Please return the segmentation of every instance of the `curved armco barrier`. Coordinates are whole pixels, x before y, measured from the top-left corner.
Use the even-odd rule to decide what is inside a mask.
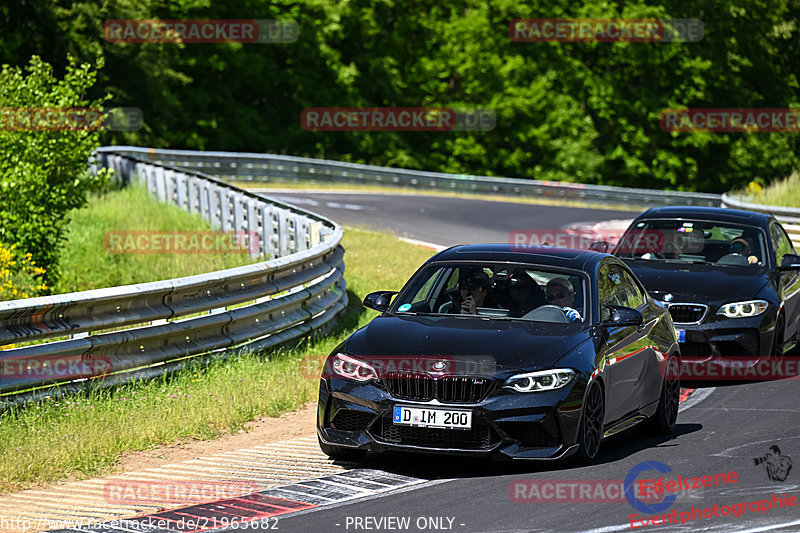
[[[266,181],[278,178],[292,180],[398,186],[429,190],[456,191],[562,199],[582,202],[596,202],[651,207],[665,205],[689,205],[720,206],[720,195],[714,194],[631,188],[574,183],[498,177],[474,176],[412,170],[270,154],[151,149],[135,147],[114,147],[117,153],[140,157],[185,168],[198,169],[208,174],[241,181]]]
[[[795,248],[800,248],[800,208],[796,208],[757,204],[745,201],[738,197],[734,197],[727,193],[722,195],[722,206],[735,209],[749,210],[773,215],[778,219],[786,230]]]
[[[0,346],[45,339],[54,341],[0,351],[0,405],[53,393],[47,389],[31,390],[58,384],[62,392],[81,388],[87,379],[108,386],[173,370],[195,357],[226,357],[231,347],[268,348],[306,336],[325,327],[347,305],[341,228],[326,218],[294,206],[258,196],[201,173],[145,160],[134,154],[113,147],[97,149],[95,166],[114,168],[116,180],[144,183],[149,192],[190,212],[200,213],[217,230],[243,232],[257,236],[251,252],[272,258],[252,265],[183,278],[0,303]]]

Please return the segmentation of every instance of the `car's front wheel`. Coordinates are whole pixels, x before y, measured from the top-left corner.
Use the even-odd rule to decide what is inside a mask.
[[[582,464],[589,464],[594,460],[598,453],[603,433],[604,415],[604,400],[602,390],[600,386],[597,382],[592,382],[583,405],[579,429],[578,442],[578,450],[575,457],[576,461]]]
[[[326,444],[318,436],[318,440],[320,448],[323,452],[332,459],[345,460],[356,460],[361,458],[367,453],[364,450],[354,449]]]
[[[680,379],[679,370],[680,366],[678,358],[673,355],[666,359],[664,369],[664,378],[662,382],[661,392],[657,409],[655,415],[649,420],[649,428],[654,435],[667,435],[672,433],[676,424],[678,413],[680,397]]]
[[[784,341],[785,320],[782,314],[778,319],[776,326],[771,353],[772,360],[778,360],[783,357]]]

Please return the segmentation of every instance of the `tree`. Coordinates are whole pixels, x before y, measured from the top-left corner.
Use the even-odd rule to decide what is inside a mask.
[[[47,114],[62,109],[101,109],[105,98],[90,100],[85,95],[96,80],[96,72],[87,64],[79,65],[74,57],[69,59],[63,79],[53,77],[52,67],[35,55],[24,69],[3,64],[0,74],[0,174],[0,242],[14,245],[22,253],[29,253],[37,265],[46,269],[45,280],[51,287],[58,276],[57,258],[69,211],[85,204],[87,193],[102,186],[107,179],[107,173],[88,174],[87,165],[91,152],[99,143],[98,123],[79,126],[75,121],[88,115]]]

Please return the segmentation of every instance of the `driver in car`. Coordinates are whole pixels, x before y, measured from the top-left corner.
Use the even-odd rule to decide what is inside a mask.
[[[554,278],[547,283],[546,288],[546,298],[549,304],[559,306],[570,321],[575,322],[583,320],[580,314],[573,306],[575,292],[570,281],[565,278]]]
[[[747,257],[748,264],[759,264],[760,262],[757,256],[752,253],[750,245],[744,237],[738,237],[731,240],[730,253]]]

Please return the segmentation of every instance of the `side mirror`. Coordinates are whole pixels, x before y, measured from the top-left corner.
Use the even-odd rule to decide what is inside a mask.
[[[363,305],[368,308],[381,312],[387,311],[390,305],[391,299],[393,295],[397,294],[397,291],[377,291],[367,294],[363,301]]]
[[[782,270],[800,270],[800,256],[793,254],[785,254],[782,259],[779,269]]]
[[[643,316],[638,310],[623,306],[619,306],[607,305],[606,307],[611,310],[611,317],[607,320],[603,322],[603,326],[614,327],[639,326],[643,323]]]
[[[610,243],[606,241],[596,241],[589,246],[589,250],[601,253],[607,253],[610,248]]]

